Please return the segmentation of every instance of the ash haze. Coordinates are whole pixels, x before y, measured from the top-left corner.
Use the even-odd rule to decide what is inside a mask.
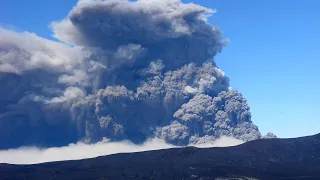
[[[132,2],[125,0],[109,0],[105,1],[80,1],[64,19],[52,22],[50,26],[54,36],[59,42],[46,39],[29,32],[16,32],[0,27],[0,83],[3,85],[0,90],[0,149],[14,148],[27,146],[45,148],[66,146],[71,143],[81,142],[74,147],[88,147],[81,143],[89,144],[99,142],[106,138],[112,142],[129,141],[135,144],[141,144],[151,138],[158,138],[169,144],[180,146],[211,143],[223,136],[233,137],[242,141],[247,141],[262,138],[258,128],[251,120],[250,107],[241,93],[229,86],[229,79],[212,59],[230,42],[224,39],[220,30],[207,22],[208,17],[215,13],[215,10],[191,3],[185,4],[177,0],[141,0]],[[26,148],[26,152],[37,152],[37,150]],[[11,152],[21,152],[20,148]],[[141,149],[149,149],[142,145]],[[41,152],[46,153],[49,149]]]
[[[153,150],[166,149],[171,148],[182,147],[168,144],[163,140],[157,138],[149,139],[141,145],[132,144],[134,143],[128,141],[114,142],[108,142],[106,139],[100,142],[93,144],[85,144],[81,142],[62,147],[47,148],[43,149],[35,147],[23,147],[16,149],[12,149],[0,151],[0,163],[21,164],[35,164],[39,163],[59,161],[70,160],[76,160],[88,158],[92,158],[100,156],[113,154],[120,153],[139,152]],[[199,148],[218,147],[224,147],[235,146],[243,143],[243,141],[230,137],[224,137],[224,136],[211,143],[194,145],[190,144],[190,146],[195,146]]]

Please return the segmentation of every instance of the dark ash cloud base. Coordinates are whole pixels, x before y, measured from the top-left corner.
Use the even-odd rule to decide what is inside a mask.
[[[88,143],[97,142],[105,138],[115,141],[122,140],[129,140],[135,143],[143,143],[147,138],[157,137],[175,145],[199,144],[213,141],[222,136],[231,136],[246,141],[261,138],[258,128],[251,121],[250,108],[241,93],[229,87],[229,80],[213,61],[214,56],[222,50],[227,43],[223,38],[219,29],[207,23],[207,17],[215,11],[195,4],[184,4],[178,0],[143,0],[132,2],[124,0],[109,0],[107,1],[83,1],[73,8],[65,19],[51,24],[54,36],[62,42],[54,42],[37,36],[31,33],[16,33],[0,27],[0,81],[2,85],[0,89],[0,149],[9,148],[27,145],[44,146],[62,146],[73,142],[82,141]]]

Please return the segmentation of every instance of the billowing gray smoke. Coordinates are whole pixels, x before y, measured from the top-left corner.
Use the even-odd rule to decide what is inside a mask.
[[[70,13],[67,18],[51,25],[55,37],[62,42],[55,42],[38,37],[31,33],[17,33],[1,28],[0,37],[0,148],[14,147],[23,145],[58,146],[81,140],[87,142],[95,142],[105,138],[116,140],[128,139],[138,144],[150,137],[159,137],[174,144],[202,143],[212,141],[221,136],[231,136],[246,141],[261,138],[259,130],[252,122],[248,104],[239,92],[229,88],[229,80],[213,61],[214,56],[228,43],[223,40],[220,30],[206,22],[208,16],[215,11],[195,4],[184,4],[177,0],[143,0],[132,2],[125,0],[107,0],[109,1],[80,2]]]

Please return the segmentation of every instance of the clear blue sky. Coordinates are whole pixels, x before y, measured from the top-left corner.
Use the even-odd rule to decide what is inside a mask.
[[[184,0],[184,2],[194,2],[217,10],[216,14],[210,18],[209,22],[219,27],[223,32],[225,37],[231,40],[231,44],[220,54],[216,58],[218,65],[230,78],[232,87],[239,90],[248,100],[252,110],[253,120],[259,127],[262,133],[271,131],[281,137],[293,137],[320,133],[320,96],[319,92],[320,84],[320,25],[319,21],[320,13],[319,9],[320,1],[316,0],[268,0],[263,1],[251,0]],[[40,36],[52,39],[48,25],[51,21],[62,19],[76,3],[76,0],[20,0],[10,1],[0,0],[0,25],[20,31],[28,31],[33,32]]]

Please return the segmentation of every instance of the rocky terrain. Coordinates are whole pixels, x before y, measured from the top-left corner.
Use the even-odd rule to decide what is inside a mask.
[[[298,179],[320,179],[320,134],[312,136],[289,139],[261,139],[248,142],[239,146],[220,148],[207,148],[201,149],[192,147],[161,150],[135,153],[119,154],[82,160],[58,162],[46,163],[34,165],[20,165],[0,164],[0,179],[57,179],[61,180],[80,179],[160,179],[182,179],[186,180],[197,179],[211,179],[215,180],[232,179],[281,179],[285,180]]]

